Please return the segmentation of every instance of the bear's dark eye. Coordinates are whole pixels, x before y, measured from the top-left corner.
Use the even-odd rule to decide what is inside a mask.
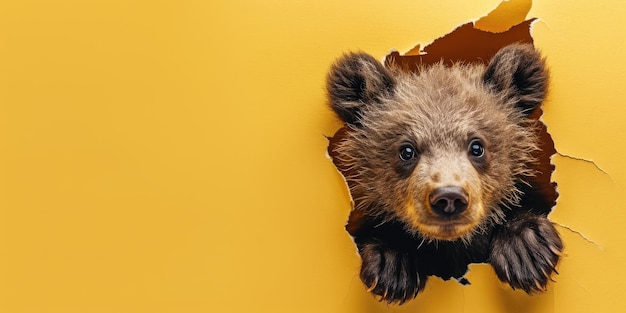
[[[474,139],[470,142],[469,147],[469,155],[475,158],[479,158],[483,157],[485,153],[485,149],[482,143],[479,139]]]
[[[412,160],[415,156],[415,149],[412,145],[408,144],[404,144],[400,149],[399,153],[400,159],[404,161],[408,161]]]

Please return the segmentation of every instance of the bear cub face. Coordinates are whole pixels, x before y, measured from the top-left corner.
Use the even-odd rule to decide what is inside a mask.
[[[499,50],[488,65],[474,64],[434,65],[422,68],[418,74],[385,67],[369,55],[362,53],[346,54],[332,66],[327,82],[329,105],[346,124],[330,141],[329,153],[348,184],[354,203],[346,228],[353,238],[361,258],[360,278],[370,292],[387,302],[402,303],[415,297],[424,287],[429,276],[436,275],[444,279],[456,278],[461,282],[468,283],[464,276],[470,263],[490,263],[500,280],[529,293],[544,291],[556,269],[563,247],[559,234],[546,216],[552,205],[536,175],[541,164],[536,158],[544,142],[539,142],[540,124],[528,115],[545,99],[548,76],[543,59],[530,45],[512,45]]]
[[[512,45],[502,49],[487,66],[480,64],[446,66],[439,64],[423,69],[417,74],[386,68],[371,56],[361,53],[347,54],[332,66],[328,79],[328,93],[330,106],[349,127],[345,137],[334,149],[335,157],[349,169],[346,179],[349,183],[356,209],[374,216],[381,216],[401,222],[408,233],[430,240],[462,240],[469,243],[474,234],[484,232],[493,225],[504,222],[505,210],[517,206],[522,195],[517,186],[534,175],[534,153],[538,148],[535,125],[527,116],[545,97],[548,77],[543,60],[532,47],[525,45]]]

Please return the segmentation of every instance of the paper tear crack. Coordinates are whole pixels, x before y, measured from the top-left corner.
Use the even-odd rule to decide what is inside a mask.
[[[581,232],[572,228],[572,227],[559,223],[553,220],[552,222],[556,225],[573,233],[577,235],[582,238],[582,239],[595,246],[601,251],[605,251],[605,248],[600,244],[590,238]]]
[[[613,183],[614,185],[619,187],[618,183],[617,183],[609,173],[601,167],[594,161],[590,159],[586,159],[581,157],[578,157],[562,153],[557,151],[556,154],[562,157],[567,158],[572,160],[584,162],[592,165],[598,170],[604,174],[609,177],[609,178]]]
[[[480,18],[474,22],[475,28],[485,31],[496,33],[501,33],[509,30],[512,26],[523,22],[526,18],[532,6],[532,0],[504,0],[493,10],[486,15]]]

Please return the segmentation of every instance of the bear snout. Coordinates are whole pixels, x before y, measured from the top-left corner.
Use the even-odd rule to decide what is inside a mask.
[[[463,187],[455,186],[446,186],[434,189],[429,196],[429,200],[432,211],[442,216],[451,217],[460,213],[466,210],[468,206],[469,198],[468,194]]]

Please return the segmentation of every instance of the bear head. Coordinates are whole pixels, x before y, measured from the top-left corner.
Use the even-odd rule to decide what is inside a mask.
[[[535,153],[538,149],[537,121],[527,117],[545,99],[548,79],[545,63],[538,52],[530,45],[511,45],[500,50],[488,64],[455,64],[447,67],[442,63],[423,68],[417,73],[409,73],[393,67],[387,68],[371,56],[364,53],[346,54],[333,65],[327,79],[327,90],[330,107],[348,126],[341,140],[333,148],[333,156],[339,162],[350,189],[356,210],[401,222],[409,233],[431,240],[471,240],[472,235],[502,221],[506,208],[518,206],[522,193],[519,187],[535,175]]]

